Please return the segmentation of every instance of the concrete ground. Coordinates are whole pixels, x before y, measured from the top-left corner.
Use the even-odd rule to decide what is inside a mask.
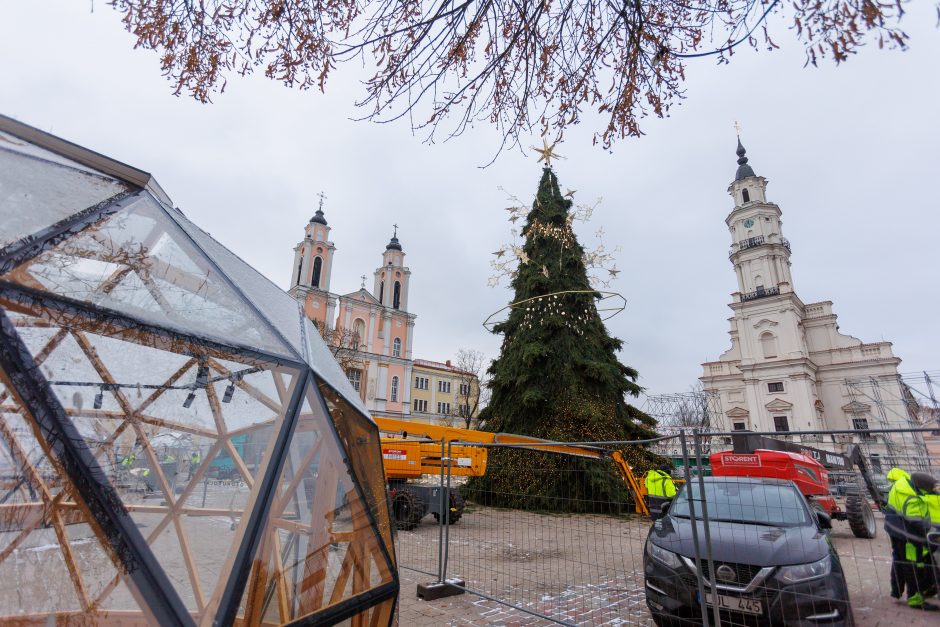
[[[653,625],[646,608],[643,588],[642,557],[649,521],[639,518],[628,519],[605,516],[559,516],[475,507],[450,529],[450,551],[447,574],[465,579],[467,587],[566,622],[581,625]],[[416,530],[398,533],[397,548],[402,586],[398,614],[399,625],[421,627],[458,625],[547,626],[555,623],[470,593],[429,602],[416,598],[417,584],[433,581],[437,563],[439,530],[430,516]],[[874,540],[854,539],[846,522],[835,521],[831,536],[846,575],[856,623],[864,627],[881,627],[903,624],[909,627],[940,625],[939,615],[920,613],[889,597],[889,545],[878,518],[879,534]]]

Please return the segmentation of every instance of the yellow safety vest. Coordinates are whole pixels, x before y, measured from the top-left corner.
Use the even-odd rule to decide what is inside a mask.
[[[659,470],[652,470],[647,474],[646,481],[646,486],[648,495],[658,497],[671,498],[675,496],[676,492],[675,484],[669,474]]]

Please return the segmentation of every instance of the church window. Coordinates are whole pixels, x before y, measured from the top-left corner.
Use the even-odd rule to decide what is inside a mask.
[[[391,382],[390,399],[391,402],[397,402],[398,400],[399,382],[399,378],[396,376],[392,378]]]
[[[852,418],[853,428],[854,429],[860,432],[863,439],[873,439],[873,437],[869,430],[869,426],[867,418]]]
[[[401,339],[396,337],[393,341],[393,348],[392,352],[394,357],[401,357],[401,350],[402,344]]]
[[[354,389],[358,392],[360,391],[361,381],[361,370],[356,369],[354,370],[349,370],[346,372],[348,380],[352,385]]]
[[[364,343],[365,337],[365,322],[361,319],[357,318],[354,322],[353,327],[353,334],[352,343],[354,348],[357,349]]]
[[[314,259],[313,270],[313,274],[312,285],[315,287],[319,287],[322,267],[322,258],[318,256]]]
[[[742,431],[746,430],[746,424],[743,422],[734,422],[733,425],[733,430],[736,431]]]
[[[399,281],[395,281],[394,285],[393,298],[393,309],[400,309],[401,284]]]
[[[384,280],[380,282],[379,286],[379,290],[378,299],[380,303],[382,303],[384,298]]]
[[[742,189],[742,194],[743,202],[746,203],[750,201],[749,193],[747,189]]]
[[[775,336],[769,332],[765,332],[760,337],[760,341],[764,358],[767,359],[777,357],[777,341]]]
[[[303,263],[304,259],[302,254],[300,258],[297,270],[297,285],[300,285],[302,277],[302,273]]]
[[[768,385],[768,392],[784,392],[784,386],[783,382],[769,382]]]
[[[780,432],[788,432],[789,430],[788,420],[786,416],[774,416],[774,425],[775,431]]]

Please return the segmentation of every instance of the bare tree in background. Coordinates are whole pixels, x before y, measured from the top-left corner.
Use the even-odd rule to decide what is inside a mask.
[[[481,405],[485,403],[485,388],[481,379],[485,370],[486,360],[484,353],[473,349],[459,349],[456,360],[455,367],[460,371],[458,375],[457,414],[463,421],[467,429],[471,429],[473,418],[477,415]]]
[[[366,118],[378,121],[406,118],[429,137],[459,135],[476,121],[490,121],[502,132],[502,146],[515,145],[534,130],[558,136],[589,112],[601,113],[594,139],[608,149],[619,138],[642,135],[638,120],[650,114],[662,117],[681,97],[689,58],[710,56],[727,63],[737,45],[776,49],[766,22],[769,15],[783,15],[805,49],[808,64],[824,56],[843,63],[865,43],[904,48],[908,37],[898,26],[904,0],[734,0],[544,0],[524,3],[513,0],[224,0],[112,0],[127,29],[137,37],[136,46],[159,51],[164,74],[175,84],[175,94],[187,92],[202,103],[223,90],[231,74],[247,75],[262,67],[265,75],[288,86],[324,89],[328,76],[342,61],[356,61],[373,73],[360,103]]]
[[[350,368],[357,369],[360,365],[360,357],[358,353],[360,340],[357,333],[349,329],[343,328],[330,328],[313,321],[325,343],[344,372],[348,372]]]

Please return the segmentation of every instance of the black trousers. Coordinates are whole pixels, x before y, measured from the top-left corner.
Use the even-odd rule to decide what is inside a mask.
[[[916,562],[909,560],[907,556],[907,541],[891,537],[892,555],[891,590],[893,595],[896,591],[899,598],[906,592],[909,597],[919,593],[925,593],[936,589],[933,564],[929,556],[925,557],[923,566],[918,567]]]

